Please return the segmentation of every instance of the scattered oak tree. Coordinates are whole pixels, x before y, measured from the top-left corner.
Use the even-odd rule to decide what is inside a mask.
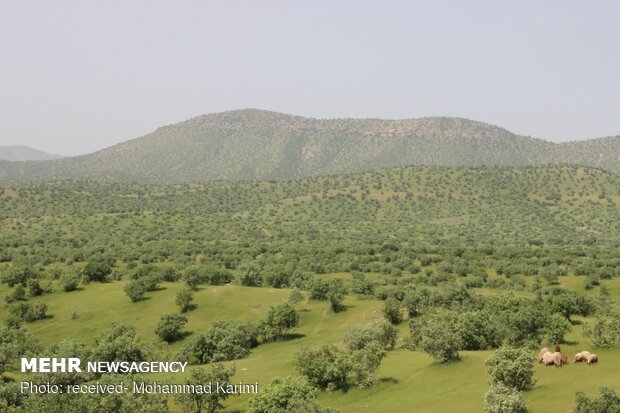
[[[606,387],[602,387],[600,390],[601,397],[592,399],[582,392],[577,392],[576,397],[576,403],[573,412],[576,413],[615,413],[620,412],[620,397],[613,389]]]
[[[355,380],[358,386],[363,388],[370,386],[376,382],[376,378],[375,374],[387,352],[377,341],[371,342],[362,349],[353,351],[350,356],[350,361],[352,370],[355,376]]]
[[[533,386],[534,382],[533,375],[534,359],[528,350],[524,348],[515,348],[503,347],[498,349],[490,356],[486,360],[484,364],[489,375],[491,385],[500,385],[520,391],[528,390]]]
[[[547,320],[543,329],[543,333],[547,341],[551,343],[558,344],[564,342],[564,337],[572,328],[572,324],[562,315],[558,313],[550,315]]]
[[[398,330],[391,323],[382,320],[366,326],[361,326],[353,327],[345,332],[344,341],[350,351],[361,350],[371,343],[375,342],[380,344],[383,349],[389,350],[394,348],[398,334]]]
[[[310,384],[321,389],[335,390],[345,388],[347,375],[351,368],[351,361],[349,355],[345,352],[338,349],[332,345],[325,345],[315,350],[304,350],[296,353],[294,363],[297,371],[308,380]]]
[[[178,314],[168,314],[163,316],[162,316],[155,330],[155,334],[161,339],[169,343],[177,340],[183,336],[181,330],[188,320],[185,316]]]
[[[304,377],[288,377],[283,379],[279,378],[273,379],[267,387],[259,393],[250,398],[249,405],[249,413],[285,413],[292,412],[315,413],[338,413],[335,409],[323,408],[318,404],[316,400],[318,392],[316,388],[312,387]]]
[[[265,341],[272,341],[280,339],[289,331],[299,325],[299,315],[293,307],[289,303],[285,303],[270,308],[266,315],[259,324],[258,329],[260,334]]]
[[[180,312],[184,313],[192,309],[193,294],[191,288],[185,287],[180,290],[176,295],[175,300],[175,304],[180,308]]]
[[[176,396],[176,400],[181,404],[186,412],[199,413],[212,413],[224,407],[221,402],[227,398],[229,394],[225,392],[219,392],[215,390],[218,384],[225,388],[229,383],[231,378],[235,372],[235,367],[226,368],[222,363],[216,363],[206,370],[202,368],[194,368],[187,379],[186,377],[185,383],[189,385],[196,385],[211,386],[212,391],[207,393],[195,392],[181,393]]]
[[[395,324],[399,324],[403,318],[401,306],[401,302],[399,300],[390,297],[385,300],[383,308],[383,315],[390,323]]]
[[[148,360],[149,348],[143,340],[139,338],[135,327],[121,323],[113,322],[110,326],[102,330],[99,335],[95,338],[95,345],[93,359],[100,361],[119,361],[136,362]]]
[[[125,285],[124,290],[126,294],[132,302],[137,302],[143,300],[145,295],[146,291],[143,284],[138,280],[131,280]]]
[[[484,409],[485,413],[524,413],[527,411],[525,403],[521,394],[518,390],[500,384],[496,384],[491,386],[491,387],[484,397]]]
[[[194,336],[185,344],[180,354],[180,358],[194,364],[203,364],[207,363],[231,360],[246,357],[249,353],[251,348],[257,346],[257,335],[255,327],[249,324],[237,321],[218,321],[213,324],[205,333]]]

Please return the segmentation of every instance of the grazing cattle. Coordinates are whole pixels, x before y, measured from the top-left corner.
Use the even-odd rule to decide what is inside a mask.
[[[588,365],[592,364],[596,364],[598,361],[598,356],[596,354],[592,353],[588,359],[587,357],[587,363]]]
[[[554,353],[547,351],[547,352],[543,354],[543,361],[542,359],[543,364],[548,366],[554,364]]]
[[[574,363],[587,362],[588,365],[592,364],[596,364],[598,361],[598,356],[585,350],[581,352],[576,354],[574,358]]]
[[[538,362],[541,363],[543,362],[543,355],[548,352],[549,352],[549,349],[546,347],[545,347],[540,350],[540,351],[537,358]]]
[[[560,353],[561,353],[561,350],[559,345],[556,345],[555,348],[555,352]]]
[[[549,350],[542,355],[542,363],[547,366],[554,365],[557,367],[561,367],[561,366],[566,363],[562,360],[566,360],[566,356],[564,356],[564,359],[562,354],[558,352],[551,353]]]

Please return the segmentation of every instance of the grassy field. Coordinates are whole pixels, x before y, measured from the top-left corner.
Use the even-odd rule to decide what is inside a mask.
[[[482,397],[489,387],[483,363],[490,351],[461,352],[461,361],[440,365],[423,353],[399,349],[389,353],[379,371],[380,382],[368,389],[352,388],[345,392],[321,393],[320,400],[323,405],[337,408],[344,412],[476,412],[482,410]],[[58,291],[40,298],[48,302],[50,318],[26,325],[43,344],[50,344],[68,338],[91,343],[98,332],[113,320],[136,326],[141,336],[150,340],[155,338],[153,331],[161,314],[177,312],[173,299],[182,283],[163,283],[160,290],[149,294],[148,299],[132,304],[123,292],[124,281],[96,283],[74,292],[66,293]],[[274,377],[294,374],[292,362],[294,354],[301,349],[327,343],[341,345],[344,332],[350,327],[366,323],[381,317],[381,301],[360,300],[350,295],[345,302],[347,310],[334,315],[325,302],[306,302],[296,305],[301,315],[300,326],[290,340],[261,345],[253,350],[248,358],[229,362],[238,370],[233,380],[251,383],[258,381],[263,387]],[[616,373],[620,362],[620,349],[606,350],[594,349],[581,334],[584,320],[578,320],[562,349],[571,356],[586,347],[600,355],[599,365],[591,366],[572,363],[562,368],[535,366],[536,387],[524,394],[530,412],[569,412],[574,404],[575,392],[581,390],[593,396],[603,384],[620,391],[620,376]],[[289,293],[288,289],[256,288],[225,285],[202,287],[195,295],[196,309],[188,313],[187,332],[200,333],[215,321],[232,319],[255,322],[273,305],[285,301]],[[244,411],[248,396],[228,398],[226,412]],[[560,284],[577,289],[583,289],[578,277],[561,277]],[[163,348],[169,359],[183,346],[181,342]],[[401,340],[408,332],[407,322],[399,326]],[[617,288],[618,280],[611,280],[608,286],[612,291]],[[178,375],[167,379],[180,383],[182,377]],[[1,312],[0,322],[6,317],[6,312]],[[4,285],[0,290],[0,296],[6,292]],[[76,319],[71,319],[74,312],[80,316]],[[165,378],[158,374],[157,380]]]

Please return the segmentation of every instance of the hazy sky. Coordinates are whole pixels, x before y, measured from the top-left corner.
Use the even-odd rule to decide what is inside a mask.
[[[206,113],[252,107],[315,117],[369,117],[406,118],[435,115],[458,116],[497,124],[517,133],[559,141],[620,133],[620,1],[459,1],[265,1],[130,1],[59,1],[0,0],[0,145],[20,144],[67,155],[86,153],[145,134],[160,126]]]

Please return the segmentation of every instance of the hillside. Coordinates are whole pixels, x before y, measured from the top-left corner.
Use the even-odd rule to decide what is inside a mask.
[[[62,158],[62,156],[48,153],[24,146],[18,145],[13,146],[0,146],[0,160],[13,161],[37,161],[57,159]]]
[[[37,222],[30,227],[41,234],[74,231],[76,225],[97,225],[77,231],[106,239],[115,227],[124,232],[123,239],[138,242],[144,237],[155,242],[164,233],[163,239],[200,239],[237,241],[241,239],[301,243],[305,238],[329,243],[389,240],[462,243],[473,238],[482,243],[525,244],[533,240],[549,244],[579,244],[597,239],[618,241],[620,232],[620,176],[599,170],[568,166],[542,167],[468,168],[400,167],[347,175],[307,178],[294,181],[247,183],[218,182],[198,185],[134,185],[73,181],[5,187],[0,194],[0,219],[6,224],[5,245],[12,245],[10,236],[22,233],[23,227],[10,229],[16,219]],[[158,222],[157,229],[146,231],[134,222],[153,219]],[[106,245],[105,241],[89,240],[87,244]],[[176,220],[169,221],[169,217],[181,217],[183,225]],[[77,246],[67,240],[69,251]],[[129,244],[116,245],[125,251]],[[55,246],[63,244],[62,236]]]
[[[0,292],[7,310],[0,312],[0,323],[7,325],[22,308],[42,308],[45,316],[21,316],[23,325],[46,349],[35,354],[51,354],[71,342],[63,356],[98,357],[98,353],[75,353],[81,349],[124,348],[126,335],[112,345],[101,337],[114,321],[135,332],[140,347],[149,350],[148,360],[178,360],[220,322],[243,322],[260,329],[266,314],[274,307],[288,302],[299,317],[299,325],[276,342],[262,338],[245,353],[222,356],[226,366],[236,366],[234,380],[266,386],[273,378],[300,375],[294,364],[298,353],[329,344],[344,351],[349,330],[383,320],[387,303],[397,303],[403,321],[393,321],[394,340],[369,387],[357,386],[355,375],[349,373],[344,390],[318,391],[321,405],[336,407],[343,413],[400,411],[461,412],[482,411],[482,398],[490,386],[484,362],[500,344],[519,346],[532,342],[548,346],[560,342],[566,355],[588,348],[601,356],[598,366],[571,364],[562,368],[534,364],[535,387],[523,393],[529,412],[571,411],[577,390],[593,395],[603,385],[618,389],[617,368],[620,358],[618,344],[599,346],[589,329],[600,315],[620,309],[620,176],[599,169],[564,165],[536,167],[395,167],[358,173],[269,182],[219,182],[168,185],[97,182],[72,180],[0,186]],[[424,333],[417,328],[440,313],[479,321],[466,329],[492,339],[459,346],[459,358],[443,364],[411,340]],[[178,312],[177,298],[182,291],[191,291],[192,303],[181,337],[170,343],[156,339],[160,319]],[[27,403],[22,411],[71,411],[81,399],[73,394],[61,397],[30,395],[18,402]],[[542,321],[561,310],[572,316],[559,339],[551,338]],[[249,394],[231,397],[224,402],[226,412],[247,411]],[[345,287],[340,308],[336,311],[325,293],[335,286]],[[18,353],[4,375],[14,380],[30,377],[20,373]],[[157,380],[181,383],[188,375],[160,374]],[[174,396],[167,399],[171,412],[183,411]],[[128,292],[143,285],[147,288],[137,299]],[[200,360],[201,368],[212,368],[212,359]],[[464,321],[445,331],[464,331]],[[539,349],[530,348],[532,365]]]
[[[516,135],[496,126],[458,118],[425,118],[404,120],[344,119],[321,120],[257,110],[241,110],[201,116],[176,124],[163,127],[148,135],[87,155],[51,161],[18,163],[0,162],[0,181],[43,180],[54,178],[72,178],[127,182],[164,183],[201,182],[216,180],[285,180],[309,176],[348,173],[401,165],[470,166],[521,166],[554,163],[570,163],[603,168],[615,172],[620,172],[620,137],[599,139],[561,144]]]

